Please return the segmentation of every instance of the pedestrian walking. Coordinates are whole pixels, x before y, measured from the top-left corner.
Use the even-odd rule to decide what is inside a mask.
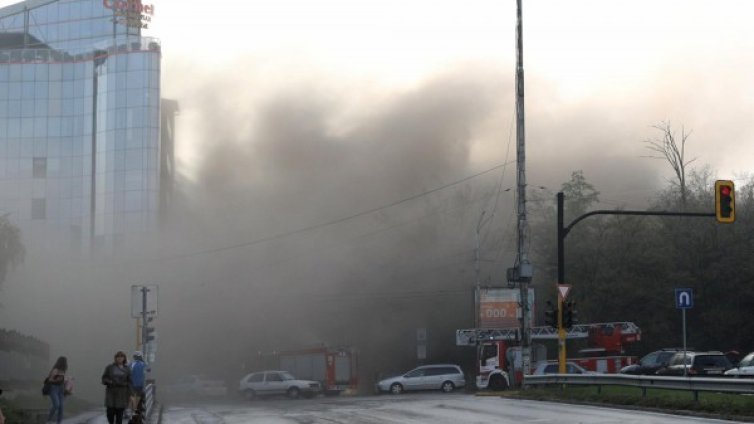
[[[50,386],[50,390],[49,395],[51,403],[51,407],[48,416],[47,422],[49,423],[54,422],[61,423],[63,416],[63,407],[65,392],[65,384],[66,374],[68,366],[66,357],[60,356],[56,361],[49,373],[47,377],[47,382]]]
[[[5,424],[5,418],[2,412],[2,410],[0,407],[0,424]],[[0,389],[0,396],[2,393],[2,389]]]
[[[130,365],[131,385],[131,390],[130,407],[132,414],[141,417],[144,409],[141,407],[144,394],[147,367],[143,359],[143,355],[141,351],[135,351],[133,354],[133,360]]]
[[[114,362],[108,365],[103,372],[101,379],[102,383],[106,386],[105,403],[107,418],[109,424],[122,424],[124,411],[129,402],[130,388],[130,370],[128,366],[126,355],[123,351],[118,351],[114,357]]]

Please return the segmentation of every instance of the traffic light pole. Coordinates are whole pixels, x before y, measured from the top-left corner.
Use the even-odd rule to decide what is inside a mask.
[[[147,328],[148,324],[147,317],[147,294],[149,290],[146,286],[141,286],[142,298],[142,326],[141,330],[142,334],[141,341],[142,342],[141,349],[142,353],[146,356],[147,334]]]
[[[565,284],[565,279],[564,240],[574,226],[581,221],[590,216],[597,215],[624,215],[647,216],[675,216],[698,217],[708,217],[717,218],[717,213],[672,212],[662,211],[607,210],[599,210],[586,213],[578,217],[567,226],[564,226],[564,196],[563,192],[557,192],[557,232],[558,264],[558,273],[557,284]],[[559,294],[558,300],[559,360],[559,373],[565,373],[566,351],[566,333],[564,328],[563,315],[563,302]]]
[[[558,293],[558,310],[557,314],[558,318],[558,352],[559,374],[566,374],[566,333],[564,319],[564,301],[561,295]]]
[[[558,250],[558,278],[555,286],[565,284],[564,275],[564,241],[565,235],[563,230],[564,212],[564,195],[560,191],[557,196],[558,207],[557,212]],[[558,352],[559,374],[566,374],[566,332],[564,328],[563,303],[562,296],[558,292]]]

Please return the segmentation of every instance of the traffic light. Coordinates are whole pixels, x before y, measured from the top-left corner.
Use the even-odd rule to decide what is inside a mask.
[[[144,343],[147,343],[152,341],[156,339],[157,334],[156,336],[155,328],[153,323],[154,319],[153,317],[149,317],[148,319],[147,317],[147,324],[145,327],[145,338]]]
[[[547,301],[547,307],[545,310],[545,325],[553,327],[558,328],[557,310],[550,301]]]
[[[715,183],[715,204],[716,220],[720,223],[733,223],[735,220],[735,206],[734,183],[728,180],[717,180]]]
[[[578,311],[575,310],[576,303],[572,301],[563,303],[563,327],[567,329],[571,328],[578,323]]]

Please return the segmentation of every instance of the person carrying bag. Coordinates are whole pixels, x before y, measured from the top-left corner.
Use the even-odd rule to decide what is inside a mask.
[[[51,405],[48,417],[48,422],[54,422],[61,423],[63,418],[63,404],[65,393],[65,384],[67,368],[67,358],[62,356],[58,358],[45,381],[42,392],[50,397]]]

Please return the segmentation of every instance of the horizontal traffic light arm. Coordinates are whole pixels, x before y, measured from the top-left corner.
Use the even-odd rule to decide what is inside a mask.
[[[633,215],[656,216],[677,216],[700,217],[709,217],[716,218],[716,213],[675,212],[661,211],[644,211],[622,210],[596,210],[584,214],[580,216],[563,229],[562,237],[565,237],[576,224],[589,216],[598,215]]]

